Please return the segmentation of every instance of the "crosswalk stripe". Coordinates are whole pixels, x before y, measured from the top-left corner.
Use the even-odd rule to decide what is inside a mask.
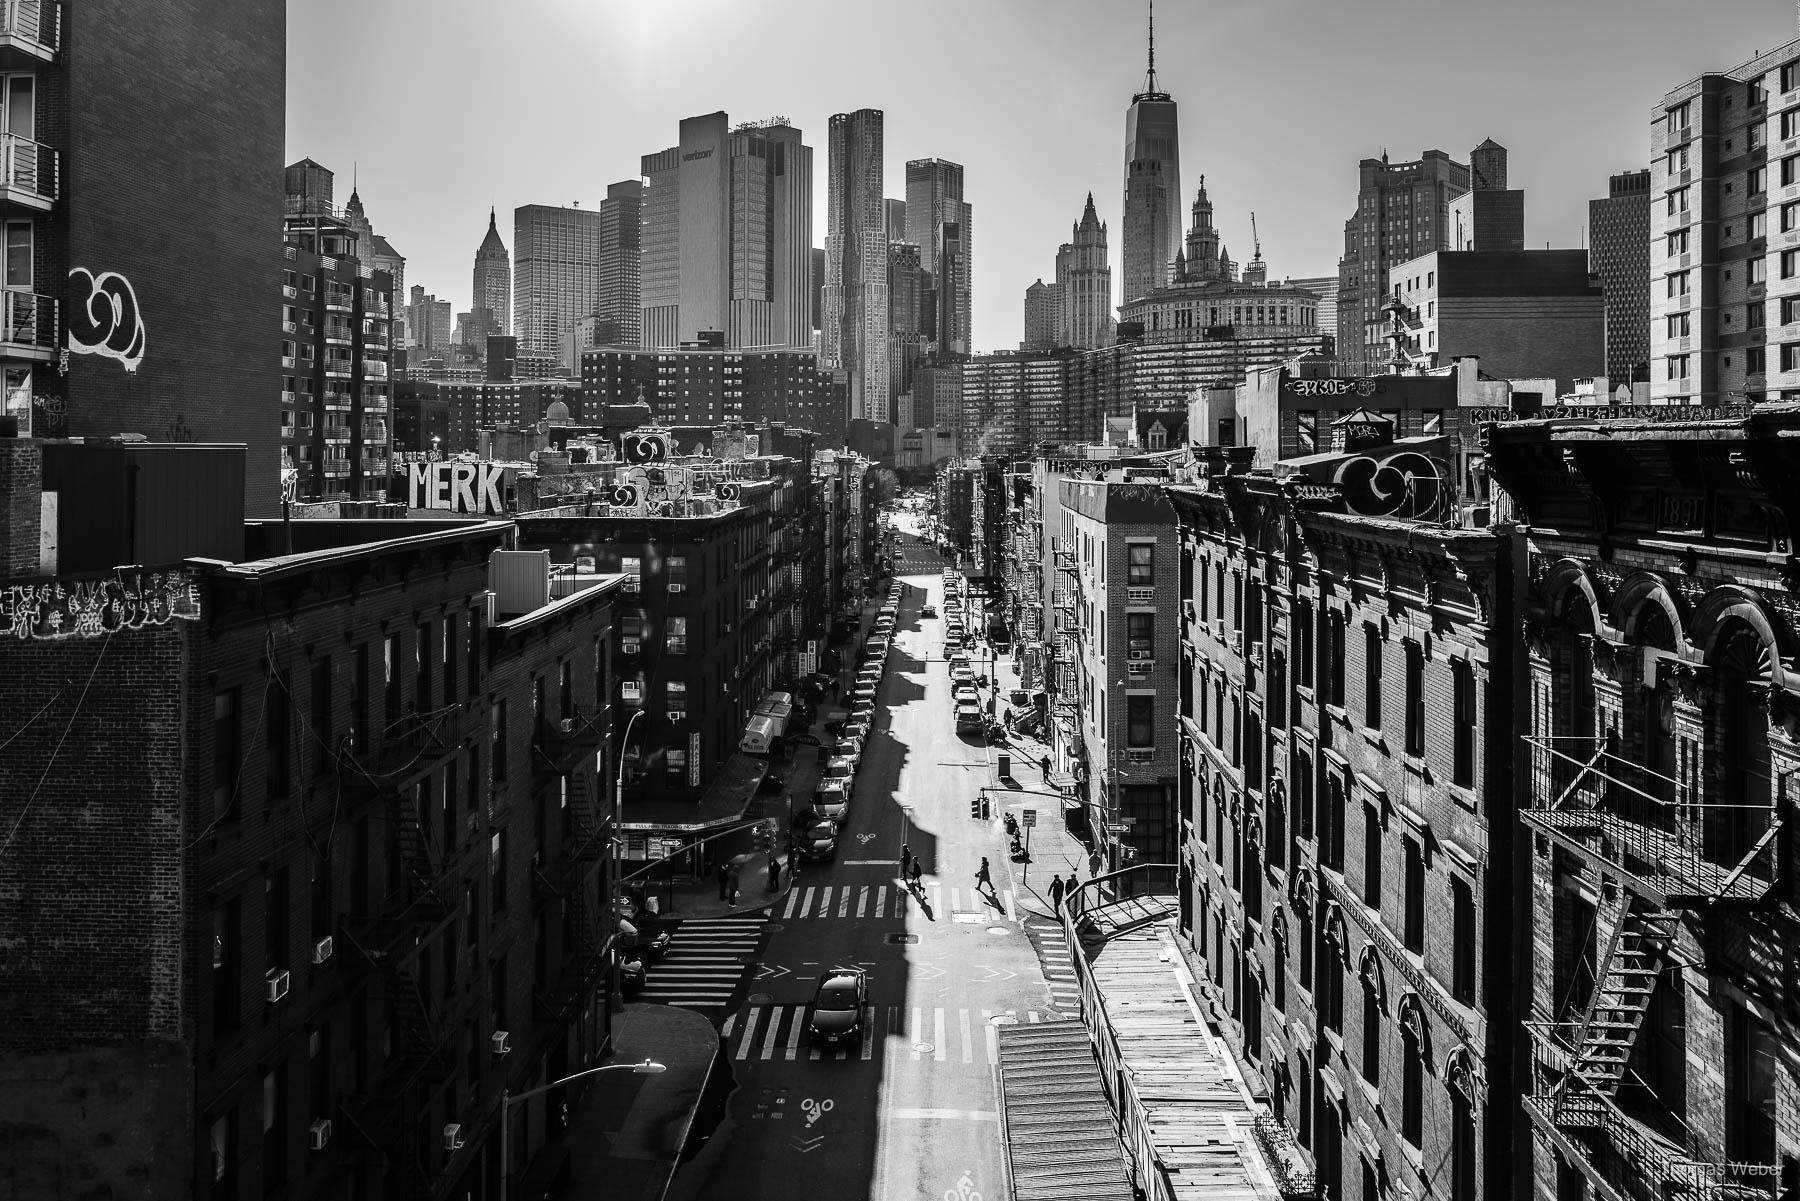
[[[914,1033],[915,1040],[911,1056],[914,1061],[918,1061],[921,1057],[916,1039],[923,1026],[923,1007],[913,1007],[911,1029]]]
[[[997,1027],[992,1024],[992,1011],[984,1009],[981,1014],[985,1031],[985,1039],[987,1047],[988,1060],[990,1064],[997,1063]]]
[[[849,888],[845,887],[841,891],[837,914],[840,919],[848,917],[851,903],[851,893]]]
[[[872,1005],[865,1010],[864,1019],[864,1028],[865,1034],[859,1050],[859,1056],[861,1060],[867,1061],[872,1059],[875,1043],[874,1030],[875,1010]]]
[[[789,920],[795,916],[802,894],[801,889],[791,889],[786,906],[782,914],[783,920]]]
[[[867,913],[870,890],[869,886],[859,887],[855,915],[858,920],[864,919]]]
[[[944,1009],[939,1008],[934,1010],[934,1046],[933,1057],[935,1061],[941,1062],[945,1061],[947,1054],[945,1035]]]
[[[785,1048],[785,1059],[790,1060],[795,1059],[803,1023],[799,1019],[799,1015],[795,1014],[795,1019],[791,1024]]]
[[[771,1010],[771,1017],[768,1023],[762,1047],[761,1058],[765,1060],[772,1058],[771,1054],[776,1042],[780,1023],[775,1019],[778,1015],[777,1011]]]
[[[962,1038],[962,1062],[967,1063],[972,1062],[971,1030],[968,1009],[958,1009],[960,1031]]]

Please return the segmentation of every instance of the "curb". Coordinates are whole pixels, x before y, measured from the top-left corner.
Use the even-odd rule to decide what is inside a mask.
[[[658,1194],[658,1201],[665,1201],[674,1182],[688,1154],[688,1146],[698,1108],[706,1096],[720,1060],[720,1047],[715,1045],[695,1104],[688,1109],[677,1144],[675,1159],[668,1176]]]

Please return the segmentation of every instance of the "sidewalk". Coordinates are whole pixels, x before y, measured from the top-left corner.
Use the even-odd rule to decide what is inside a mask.
[[[615,1016],[613,1049],[608,1061],[623,1064],[653,1059],[668,1069],[657,1076],[620,1071],[595,1075],[574,1108],[564,1138],[573,1183],[584,1191],[603,1190],[606,1196],[624,1201],[660,1201],[669,1187],[699,1101],[721,1046],[717,1031],[704,1016],[681,1007],[629,1003]]]

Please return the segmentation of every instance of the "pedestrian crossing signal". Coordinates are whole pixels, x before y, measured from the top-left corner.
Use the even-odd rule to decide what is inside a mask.
[[[756,850],[765,853],[773,853],[776,843],[776,824],[772,818],[758,824],[754,832],[754,843]]]

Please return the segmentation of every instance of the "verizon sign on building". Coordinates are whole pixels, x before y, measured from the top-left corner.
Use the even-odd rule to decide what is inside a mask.
[[[435,462],[410,464],[407,470],[409,508],[439,510],[460,513],[498,515],[505,513],[505,465],[485,462]]]

